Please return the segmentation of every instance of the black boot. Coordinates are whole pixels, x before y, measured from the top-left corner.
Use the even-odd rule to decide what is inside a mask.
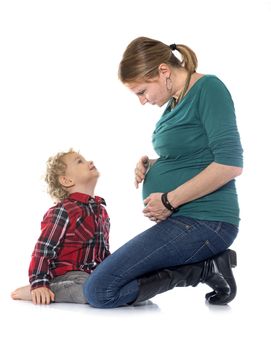
[[[214,270],[219,272],[227,283],[230,289],[229,293],[224,293],[223,291],[217,294],[215,286],[211,281],[213,280],[209,279],[204,282],[214,289],[214,291],[206,294],[205,297],[207,301],[211,304],[220,305],[227,304],[235,298],[237,292],[237,288],[234,276],[231,268],[237,266],[237,259],[236,252],[229,249],[224,252],[210,259],[212,263]]]
[[[236,296],[236,284],[230,267],[236,266],[236,253],[231,250],[226,250],[226,251],[212,258],[197,263],[164,269],[145,275],[138,279],[139,285],[139,295],[133,304],[149,299],[158,294],[162,293],[175,287],[195,286],[200,282],[205,283],[215,290],[213,292],[206,294],[206,298],[209,303],[219,305],[224,305],[230,302]]]

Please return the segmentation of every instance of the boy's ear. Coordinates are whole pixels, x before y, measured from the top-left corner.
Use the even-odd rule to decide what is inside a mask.
[[[71,178],[64,175],[60,175],[62,176],[59,176],[59,180],[60,184],[64,187],[70,187],[74,185],[74,181]]]

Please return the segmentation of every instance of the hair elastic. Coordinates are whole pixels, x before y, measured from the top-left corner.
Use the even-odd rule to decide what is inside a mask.
[[[172,51],[176,50],[177,47],[175,43],[170,45],[169,46]]]

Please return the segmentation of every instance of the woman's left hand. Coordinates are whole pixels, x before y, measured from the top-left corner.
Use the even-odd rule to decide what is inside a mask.
[[[164,220],[168,218],[172,213],[171,211],[166,208],[163,204],[161,200],[162,193],[152,193],[151,195],[147,197],[144,201],[145,206],[146,206],[143,211],[144,215],[150,219],[152,221],[159,222]]]

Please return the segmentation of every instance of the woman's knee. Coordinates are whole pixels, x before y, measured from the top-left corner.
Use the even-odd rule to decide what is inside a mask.
[[[112,293],[108,293],[110,292],[106,288],[102,286],[102,281],[98,281],[95,277],[93,279],[91,275],[86,281],[84,284],[83,289],[84,295],[87,301],[92,307],[99,308],[108,308],[112,307],[111,305],[112,297],[113,299]]]

